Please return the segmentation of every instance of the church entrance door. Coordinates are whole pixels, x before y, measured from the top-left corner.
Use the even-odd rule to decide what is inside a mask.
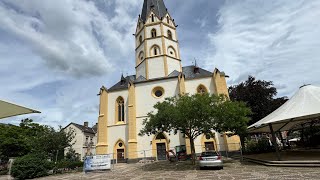
[[[117,163],[125,163],[124,153],[124,149],[117,149]]]
[[[157,159],[160,160],[166,160],[166,147],[165,143],[157,143]]]
[[[205,150],[208,151],[214,151],[215,150],[214,147],[214,143],[212,142],[205,142]]]

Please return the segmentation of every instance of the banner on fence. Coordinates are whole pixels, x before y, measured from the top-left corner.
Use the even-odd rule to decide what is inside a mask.
[[[96,155],[94,156],[87,156],[84,162],[84,169],[85,171],[102,170],[107,170],[111,169],[111,155]]]

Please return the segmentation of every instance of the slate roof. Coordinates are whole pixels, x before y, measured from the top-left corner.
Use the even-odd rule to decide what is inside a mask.
[[[186,79],[194,79],[199,78],[210,77],[214,74],[213,73],[204,69],[197,67],[193,65],[192,66],[188,66],[182,67],[182,71],[185,76]],[[198,68],[198,71],[195,72],[195,68]]]
[[[142,76],[139,76],[136,80],[136,76],[135,75],[131,75],[124,78],[122,75],[119,82],[118,82],[110,88],[108,90],[109,92],[116,91],[124,90],[128,89],[129,80],[135,83],[140,83],[154,81],[172,78],[178,77],[180,73],[176,70],[175,70],[172,72],[166,77],[151,79],[148,80]],[[193,66],[188,66],[182,67],[183,74],[184,74],[186,79],[194,79],[199,78],[212,77],[213,73],[204,69],[200,68],[196,66],[192,65]],[[196,70],[194,69],[197,68]]]
[[[167,13],[167,9],[165,5],[163,0],[144,0],[143,9],[142,8],[141,19],[145,22],[147,19],[147,17],[152,9],[155,14],[161,18],[163,18],[166,14]]]
[[[137,76],[133,75],[130,75],[132,76],[128,76],[123,79],[123,76],[122,76],[120,81],[115,84],[115,85],[108,89],[108,91],[116,91],[128,89],[129,81],[135,81],[135,77]]]
[[[90,127],[86,127],[82,125],[74,123],[69,123],[72,124],[84,132],[94,134],[97,132],[97,127],[95,127],[96,125],[91,128]]]

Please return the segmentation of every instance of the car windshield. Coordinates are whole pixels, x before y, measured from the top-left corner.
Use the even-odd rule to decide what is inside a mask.
[[[204,157],[214,156],[218,156],[219,155],[215,152],[202,152],[201,156]]]

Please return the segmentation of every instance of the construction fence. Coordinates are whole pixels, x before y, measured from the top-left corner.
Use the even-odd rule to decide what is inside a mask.
[[[187,160],[191,158],[191,147],[182,145],[183,146],[169,147],[161,147],[159,146],[155,149],[147,149],[139,151],[129,151],[127,152],[125,148],[115,153],[111,153],[112,160],[112,164],[121,163],[139,162],[143,163],[146,162],[155,161],[168,160],[168,158],[176,158],[176,160]],[[242,156],[242,148],[240,143],[229,143],[227,144],[214,144],[213,146],[209,144],[201,145],[195,145],[195,150],[197,159],[201,154],[202,152],[207,151],[216,151],[222,156],[226,158],[233,158],[240,159]],[[131,159],[127,157],[138,157],[135,159]]]

